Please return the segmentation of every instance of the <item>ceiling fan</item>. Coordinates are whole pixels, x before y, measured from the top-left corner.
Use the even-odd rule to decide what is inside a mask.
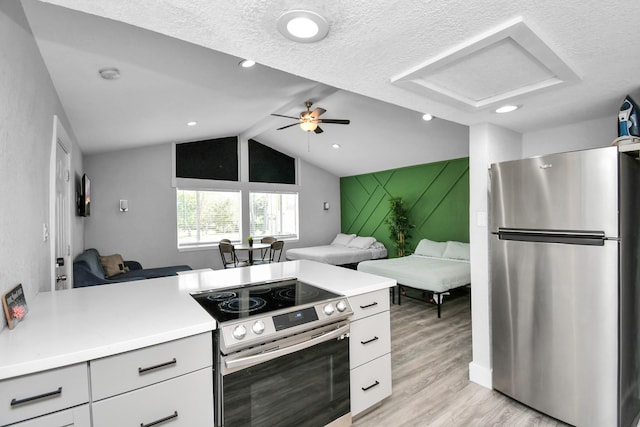
[[[306,101],[305,105],[307,109],[301,112],[298,117],[276,114],[271,114],[274,116],[283,117],[297,120],[297,122],[278,128],[277,130],[285,129],[299,124],[301,129],[308,132],[312,131],[317,134],[321,133],[324,131],[317,125],[321,123],[332,124],[342,124],[346,125],[350,124],[350,120],[338,119],[334,119],[318,118],[327,111],[319,107],[312,111],[309,109],[312,105],[312,101]]]

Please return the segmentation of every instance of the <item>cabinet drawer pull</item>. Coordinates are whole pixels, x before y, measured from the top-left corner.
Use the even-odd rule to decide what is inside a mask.
[[[151,427],[177,418],[178,416],[178,411],[173,411],[175,412],[171,415],[146,424],[142,423],[141,422],[140,427]]]
[[[10,406],[14,406],[35,401],[36,400],[57,396],[61,395],[62,391],[62,387],[58,387],[58,389],[54,391],[49,392],[34,396],[21,399],[17,399],[15,398],[10,401]]]
[[[361,344],[364,345],[365,345],[378,340],[379,338],[376,336],[373,337],[373,338],[366,341],[361,341]]]
[[[374,303],[369,304],[362,306],[364,305],[360,305],[360,308],[363,309],[364,309],[376,306],[379,303],[375,302],[372,302]]]
[[[166,367],[173,365],[175,365],[177,362],[176,358],[173,358],[171,361],[152,366],[144,368],[140,368],[139,366],[138,370],[139,374],[142,374],[147,373],[154,370]]]
[[[375,383],[367,387],[362,387],[363,392],[364,391],[367,391],[373,388],[374,387],[378,386],[380,384],[376,379]]]

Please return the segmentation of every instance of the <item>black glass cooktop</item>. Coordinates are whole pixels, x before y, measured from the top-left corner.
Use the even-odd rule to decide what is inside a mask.
[[[204,291],[191,295],[204,308],[219,322],[224,322],[244,318],[255,315],[303,305],[340,297],[340,295],[334,293],[294,279],[287,279],[278,281],[249,285],[242,287],[227,289]]]

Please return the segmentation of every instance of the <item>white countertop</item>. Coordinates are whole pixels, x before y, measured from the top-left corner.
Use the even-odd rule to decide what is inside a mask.
[[[175,276],[60,291],[39,293],[33,301],[27,301],[29,310],[24,320],[13,330],[4,329],[0,334],[0,380],[26,374],[82,362],[213,330],[217,323],[189,294],[201,290],[228,287],[289,277],[295,277],[306,282],[346,296],[352,296],[395,286],[395,280],[317,262],[302,260],[223,270],[199,270]]]
[[[348,297],[391,287],[396,285],[396,280],[309,260],[298,260],[267,264],[263,264],[245,268],[234,268],[223,270],[195,270],[179,276],[179,285],[181,289],[185,289],[192,293],[202,290],[232,287],[240,285],[292,277],[308,283]]]

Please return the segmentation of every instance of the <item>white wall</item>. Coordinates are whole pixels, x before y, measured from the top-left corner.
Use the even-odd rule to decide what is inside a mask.
[[[0,193],[2,204],[0,215],[0,294],[5,292],[19,283],[23,285],[28,303],[38,292],[49,290],[51,285],[50,268],[51,255],[48,242],[43,241],[43,224],[49,225],[49,171],[54,114],[59,117],[73,140],[73,135],[23,12],[20,1],[0,1]],[[81,153],[74,141],[71,160],[74,167],[81,167]],[[72,232],[75,237],[82,236],[82,227],[80,221],[72,220]],[[4,322],[0,320],[0,329],[4,328]]]
[[[218,248],[178,252],[176,232],[176,191],[172,185],[171,144],[160,145],[86,156],[85,161],[85,171],[91,179],[91,216],[85,219],[85,248],[95,247],[102,254],[120,253],[125,259],[139,261],[146,268],[183,264],[189,265],[193,268],[222,268]],[[329,243],[340,229],[340,211],[339,178],[307,163],[299,162],[299,191],[300,237],[299,242],[285,242],[285,248]],[[242,189],[245,193],[251,188],[265,188],[265,184],[253,184],[246,182],[246,174],[242,174],[244,179],[238,183],[220,182],[219,188]],[[124,213],[119,211],[119,199],[128,199],[129,211]],[[246,155],[246,143],[241,141],[241,159]],[[327,211],[323,210],[323,201],[329,201],[331,208]],[[248,231],[248,219],[244,218],[243,229]],[[266,188],[277,189],[272,184]],[[241,165],[247,164],[243,159]]]
[[[617,116],[613,116],[543,130],[522,135],[490,124],[474,125],[470,129],[470,223],[472,302],[472,326],[473,360],[469,365],[469,374],[470,380],[491,389],[491,374],[492,370],[490,342],[491,338],[490,307],[489,234],[485,220],[488,206],[488,168],[491,163],[552,153],[608,146],[617,135]]]
[[[592,148],[597,148],[609,146],[614,139],[618,136],[617,131],[618,119],[616,114],[611,116],[543,130],[535,132],[527,133],[523,135],[523,158],[540,155]]]
[[[472,331],[473,360],[469,366],[469,372],[470,380],[491,389],[490,318],[490,304],[488,232],[488,169],[491,163],[520,158],[522,151],[522,140],[521,135],[497,126],[488,124],[470,126],[470,234],[471,256]]]

